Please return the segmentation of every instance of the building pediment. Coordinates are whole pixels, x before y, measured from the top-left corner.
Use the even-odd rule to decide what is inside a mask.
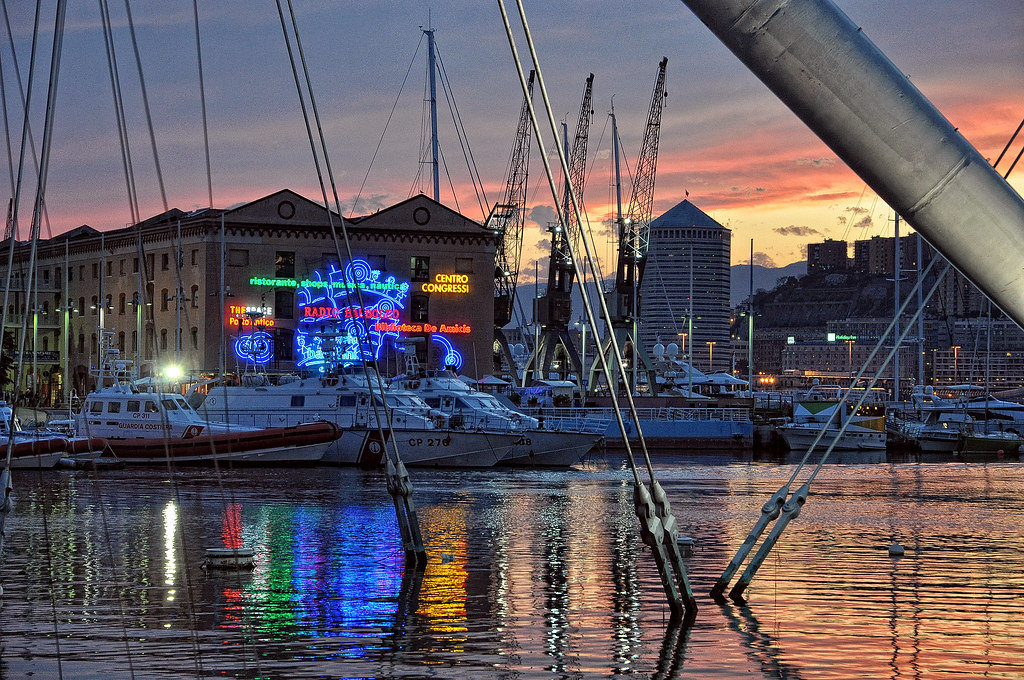
[[[225,218],[232,222],[265,225],[285,226],[291,224],[307,226],[329,226],[330,222],[327,210],[323,206],[288,189],[284,189],[270,195],[225,211]],[[339,225],[339,219],[334,212],[334,224]]]
[[[422,194],[420,194],[370,215],[354,219],[350,222],[360,230],[415,232],[441,232],[479,235],[489,233],[480,223],[470,219]]]

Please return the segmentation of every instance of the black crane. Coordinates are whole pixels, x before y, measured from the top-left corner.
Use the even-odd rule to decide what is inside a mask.
[[[610,342],[616,342],[622,352],[623,360],[626,364],[624,374],[627,383],[623,389],[635,390],[638,366],[647,364],[645,348],[640,347],[638,337],[638,321],[640,314],[639,290],[645,268],[649,244],[650,225],[652,218],[656,171],[662,112],[666,96],[665,87],[667,57],[662,59],[659,65],[633,184],[630,202],[626,213],[617,217],[619,242],[615,285],[607,299],[611,322],[611,333],[601,349],[610,360],[612,354]],[[649,389],[654,392],[657,385],[649,379]],[[596,385],[592,375],[589,385]]]
[[[536,320],[540,325],[540,336],[524,373],[524,384],[531,372],[536,379],[546,379],[557,355],[562,356],[560,374],[564,380],[570,372],[582,378],[582,362],[567,330],[572,316],[571,292],[576,273],[576,264],[573,260],[572,251],[578,252],[581,239],[580,226],[570,196],[570,187],[575,191],[580,214],[583,213],[582,199],[585,180],[586,158],[590,124],[593,114],[591,101],[594,73],[587,78],[573,145],[568,157],[569,175],[566,183],[561,222],[549,226],[551,242],[547,291],[535,301]]]

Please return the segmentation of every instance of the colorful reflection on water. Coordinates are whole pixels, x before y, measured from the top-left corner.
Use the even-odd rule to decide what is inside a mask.
[[[671,498],[683,534],[695,537],[696,551],[686,561],[701,610],[691,631],[666,631],[667,606],[651,558],[637,539],[630,476],[614,461],[580,471],[414,471],[415,497],[430,559],[424,571],[406,569],[392,503],[378,474],[336,469],[205,471],[138,471],[23,474],[15,479],[17,497],[0,572],[5,591],[0,622],[0,677],[100,678],[125,677],[591,677],[611,674],[666,678],[1024,677],[1024,537],[1019,530],[1024,514],[1019,463],[979,465],[900,463],[845,464],[825,467],[805,508],[753,581],[746,605],[712,603],[705,595],[756,519],[761,506],[793,470],[789,465],[699,458],[660,460],[655,470]],[[205,570],[200,565],[208,547],[254,548],[257,559],[253,571]],[[906,548],[905,558],[891,558],[886,549],[895,540]]]

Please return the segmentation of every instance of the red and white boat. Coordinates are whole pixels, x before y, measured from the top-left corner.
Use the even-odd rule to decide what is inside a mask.
[[[216,461],[246,464],[312,464],[320,461],[331,444],[341,436],[341,429],[334,423],[314,422],[292,427],[259,428],[206,420],[197,413],[180,394],[155,391],[142,391],[130,376],[130,362],[118,358],[118,350],[109,346],[110,342],[105,336],[106,358],[98,374],[100,387],[88,395],[75,419],[75,430],[78,435],[103,438],[112,452],[125,464],[157,464],[171,462],[179,464],[210,464]]]

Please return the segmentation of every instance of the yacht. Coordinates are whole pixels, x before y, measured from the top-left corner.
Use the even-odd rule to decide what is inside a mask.
[[[576,422],[549,422],[547,427],[542,427],[539,419],[508,407],[494,395],[474,389],[450,370],[418,370],[392,381],[389,391],[399,390],[417,395],[431,408],[440,414],[449,428],[464,430],[508,433],[516,435],[515,448],[509,455],[498,462],[503,465],[526,465],[542,467],[568,467],[579,462],[602,438],[606,423],[602,422],[589,429]]]
[[[204,414],[235,424],[256,427],[280,427],[325,420],[340,428],[341,436],[332,445],[323,459],[325,463],[379,467],[391,445],[388,441],[393,431],[401,459],[407,465],[450,467],[489,467],[512,455],[521,437],[515,433],[470,430],[445,426],[444,419],[414,394],[380,390],[377,373],[373,367],[348,366],[333,374],[313,377],[283,376],[274,383],[264,374],[244,374],[239,385],[212,385],[197,408]]]
[[[131,361],[120,360],[118,350],[111,346],[112,334],[104,333],[104,359],[98,373],[98,388],[86,396],[82,408],[75,417],[75,431],[80,435],[105,438],[108,449],[126,464],[151,464],[173,462],[179,464],[206,464],[218,461],[245,464],[318,463],[329,447],[340,435],[340,429],[332,423],[318,422],[299,426],[247,427],[207,419],[201,416],[177,393],[141,390],[130,374]]]
[[[846,428],[832,450],[885,450],[887,438],[885,426],[885,412],[883,403],[864,402],[854,414],[852,403],[843,399],[843,388],[837,385],[822,385],[816,381],[808,391],[793,396],[793,416],[791,422],[780,425],[777,429],[790,448],[795,451],[806,451],[818,437],[824,427],[825,432],[816,448],[824,451],[832,444],[845,422]]]

